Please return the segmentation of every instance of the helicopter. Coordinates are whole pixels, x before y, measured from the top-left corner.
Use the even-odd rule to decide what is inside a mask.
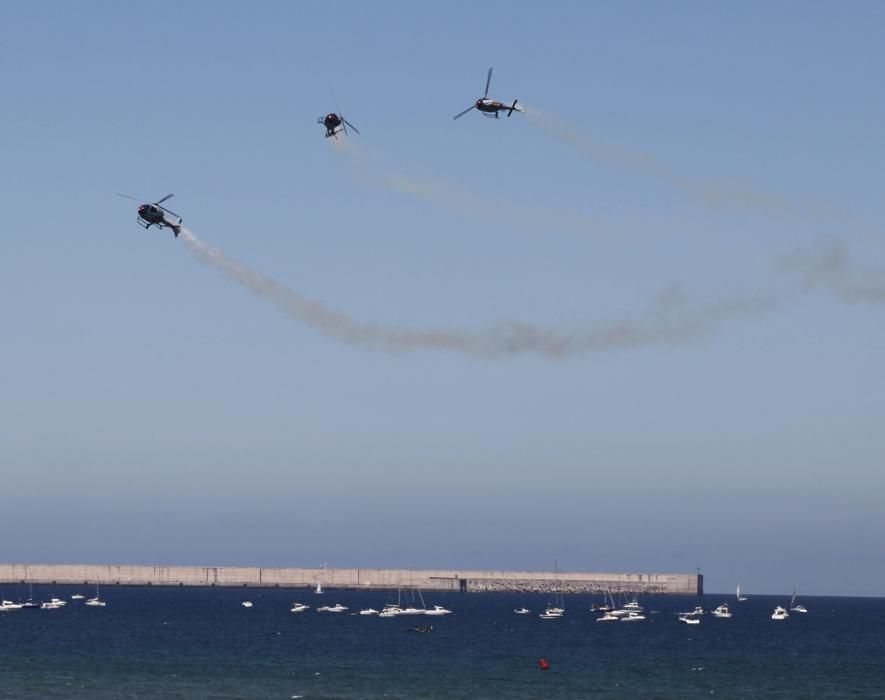
[[[172,230],[177,239],[181,230],[182,218],[173,212],[162,206],[162,203],[174,196],[171,193],[153,203],[143,203],[138,208],[137,223],[145,229],[149,229],[153,224],[160,228],[166,227]],[[118,196],[137,201],[142,201],[135,197],[117,192]],[[173,219],[166,218],[166,214],[169,214]]]
[[[337,140],[337,135],[341,130],[347,135],[347,125],[356,133],[359,134],[359,130],[344,118],[342,114],[330,113],[322,117],[318,118],[317,123],[322,124],[326,129],[325,137],[328,138],[334,136]]]
[[[493,69],[491,66],[488,71],[486,86],[484,95],[468,108],[453,117],[456,120],[468,112],[475,108],[485,116],[491,118],[499,118],[499,111],[506,110],[509,118],[514,111],[521,112],[525,111],[517,105],[517,100],[513,101],[512,105],[508,105],[488,98],[488,93]]]

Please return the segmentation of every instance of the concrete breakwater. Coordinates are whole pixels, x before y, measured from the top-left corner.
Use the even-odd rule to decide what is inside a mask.
[[[318,584],[328,589],[394,589],[400,587],[418,587],[425,590],[444,590],[468,592],[491,591],[589,593],[606,591],[657,594],[695,595],[703,592],[703,578],[702,574],[646,573],[531,572],[525,571],[435,570],[337,568],[200,567],[190,566],[65,564],[0,564],[0,584],[69,584],[199,586],[314,588]]]

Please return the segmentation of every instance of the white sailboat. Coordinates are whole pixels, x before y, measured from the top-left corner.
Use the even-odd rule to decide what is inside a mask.
[[[742,597],[741,592],[741,588],[740,583],[738,583],[737,588],[736,594],[736,598],[738,602],[743,602],[747,600],[749,599],[746,597]]]
[[[101,600],[99,596],[99,585],[97,581],[96,586],[96,596],[85,601],[84,605],[91,607],[106,607],[106,602]]]
[[[322,587],[321,582],[317,582],[316,588],[315,591],[316,594],[323,594],[324,591],[323,591]]]
[[[411,603],[401,610],[399,614],[404,615],[423,615],[427,613],[427,611],[423,596],[419,588],[413,587],[411,594]],[[418,602],[415,598],[415,593],[417,592],[420,603],[420,607],[418,607]]]
[[[22,609],[39,609],[41,604],[33,599],[33,584],[29,582],[29,596],[27,600],[22,603]]]
[[[795,589],[792,596],[789,610],[792,612],[801,613],[808,613],[807,609],[801,604],[796,604],[797,593]]]
[[[558,619],[563,617],[565,613],[563,596],[558,589],[558,564],[554,559],[554,586],[553,584],[554,602],[552,605],[549,604],[543,613],[539,614],[540,619]]]

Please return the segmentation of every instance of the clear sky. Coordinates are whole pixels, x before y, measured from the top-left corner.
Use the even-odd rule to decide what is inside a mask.
[[[786,592],[881,595],[885,433],[885,257],[882,243],[885,100],[885,3],[596,3],[38,2],[0,4],[0,242],[0,521],[5,561],[515,568],[572,570],[703,571],[710,591]],[[195,236],[233,261],[226,270],[202,263],[194,243],[135,225],[135,202],[113,196],[116,191],[153,199],[175,192],[171,205]],[[490,96],[522,103],[530,111],[497,121],[459,113],[481,95],[488,66],[495,66]],[[333,146],[315,119],[337,109],[329,89],[361,133]]]

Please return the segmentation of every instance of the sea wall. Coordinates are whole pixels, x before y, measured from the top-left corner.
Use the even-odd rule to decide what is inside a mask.
[[[402,569],[217,567],[137,565],[53,564],[0,564],[0,583],[138,585],[183,586],[314,587],[319,583],[325,588],[385,589],[414,586],[427,590],[482,591],[549,591],[555,588],[564,592],[583,593],[628,591],[642,593],[693,595],[703,592],[703,577],[699,574],[661,573],[614,573],[453,570],[406,570]]]

